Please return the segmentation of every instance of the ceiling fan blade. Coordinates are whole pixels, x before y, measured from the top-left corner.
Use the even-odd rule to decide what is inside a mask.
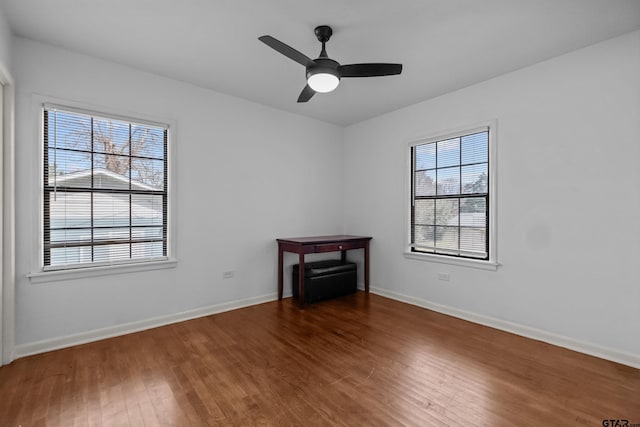
[[[341,77],[370,77],[381,76],[396,75],[402,73],[402,64],[380,63],[364,63],[360,64],[354,64],[342,65],[338,67],[338,71]]]
[[[306,85],[303,89],[298,98],[297,102],[300,103],[306,102],[310,100],[316,92],[308,85]]]
[[[304,66],[308,66],[314,64],[313,60],[297,50],[278,40],[269,35],[265,35],[258,38],[261,41],[270,47],[282,54]]]

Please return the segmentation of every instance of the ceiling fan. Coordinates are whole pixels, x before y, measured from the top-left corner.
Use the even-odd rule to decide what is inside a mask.
[[[374,77],[400,74],[402,70],[402,64],[382,63],[366,63],[341,65],[336,61],[329,58],[325,49],[325,45],[329,40],[333,32],[331,27],[324,25],[315,28],[314,32],[317,38],[323,44],[319,57],[313,60],[297,50],[269,35],[265,35],[258,38],[262,42],[280,53],[306,67],[306,73],[307,83],[298,98],[297,102],[307,102],[316,92],[323,93],[331,92],[336,88],[343,77]]]

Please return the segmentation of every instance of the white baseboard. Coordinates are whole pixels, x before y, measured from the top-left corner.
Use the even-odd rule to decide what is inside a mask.
[[[15,346],[15,359],[36,354],[101,340],[180,322],[210,315],[224,312],[272,301],[277,300],[277,293],[272,293],[266,295],[227,302],[199,308],[178,313],[143,320],[61,337]]]
[[[371,287],[370,292],[392,299],[414,305],[444,314],[525,337],[545,342],[554,345],[640,369],[640,355],[632,354],[563,336],[546,331],[467,311],[444,305],[439,304],[426,300],[398,293],[377,287]]]

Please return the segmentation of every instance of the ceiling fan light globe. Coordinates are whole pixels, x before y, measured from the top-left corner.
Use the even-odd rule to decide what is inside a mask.
[[[308,77],[307,83],[315,92],[322,93],[327,93],[332,91],[336,89],[339,84],[340,80],[336,75],[329,73],[324,73],[323,72],[319,73],[313,74]]]

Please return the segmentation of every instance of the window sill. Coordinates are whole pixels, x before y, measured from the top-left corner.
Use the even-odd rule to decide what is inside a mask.
[[[463,258],[455,258],[431,254],[411,252],[404,252],[404,257],[410,259],[454,265],[479,269],[492,271],[496,271],[500,264],[496,262]]]
[[[154,270],[175,268],[178,260],[172,259],[166,260],[113,265],[89,267],[85,267],[73,269],[34,272],[27,275],[31,282],[35,284],[92,277],[106,276],[108,275],[129,273]]]

